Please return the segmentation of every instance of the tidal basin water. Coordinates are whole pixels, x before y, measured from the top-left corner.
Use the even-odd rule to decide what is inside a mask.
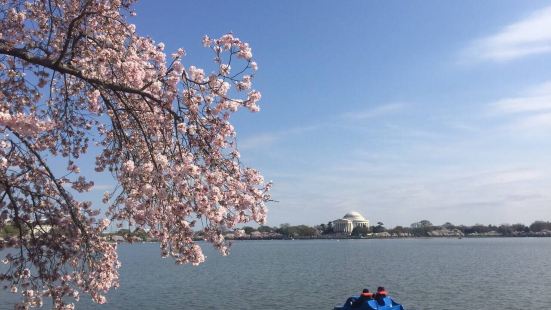
[[[348,240],[234,241],[231,256],[221,257],[206,244],[207,262],[197,267],[176,265],[169,259],[159,259],[159,245],[154,243],[119,245],[119,253],[122,263],[120,288],[109,293],[107,305],[95,305],[85,298],[75,305],[77,309],[314,309],[329,309],[365,287],[385,286],[396,300],[404,305],[407,310],[480,309],[496,310],[511,309],[551,309],[551,238],[493,238],[485,239]],[[0,296],[0,309],[13,309],[11,293],[1,291]]]

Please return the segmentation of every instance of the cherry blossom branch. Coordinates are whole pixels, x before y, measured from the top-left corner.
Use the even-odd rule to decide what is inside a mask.
[[[47,58],[33,56],[25,48],[19,48],[9,47],[5,41],[0,39],[0,53],[18,58],[32,64],[37,65],[62,73],[68,74],[81,79],[89,83],[109,90],[133,94],[139,95],[152,100],[157,103],[161,103],[161,101],[145,91],[119,84],[111,83],[100,79],[87,77],[79,70],[68,65],[60,64]]]
[[[0,276],[0,282],[8,282],[11,291],[21,293],[23,307],[40,306],[45,295],[51,297],[55,308],[71,308],[68,297],[78,300],[80,292],[87,292],[96,303],[105,303],[105,292],[118,285],[118,261],[115,245],[108,242],[102,233],[110,224],[88,201],[78,201],[78,193],[89,191],[94,185],[80,174],[78,160],[94,141],[96,156],[95,171],[110,171],[117,185],[112,192],[105,193],[102,202],[108,205],[107,218],[147,231],[149,237],[160,241],[162,256],[172,257],[177,264],[199,264],[205,260],[201,247],[194,240],[195,231],[201,224],[204,238],[226,256],[229,245],[222,234],[222,228],[233,228],[248,221],[264,222],[271,183],[266,183],[257,170],[242,166],[236,142],[236,132],[230,121],[232,113],[243,107],[257,113],[261,94],[252,88],[252,80],[257,67],[248,44],[231,34],[214,39],[204,36],[203,45],[215,52],[215,68],[209,75],[204,69],[183,65],[184,49],[178,49],[168,61],[162,44],[136,34],[135,26],[127,22],[124,12],[131,12],[132,1],[68,0],[64,1],[0,2],[0,108],[0,219],[16,219],[24,235],[0,241],[0,248],[19,247],[22,251],[18,257],[6,256],[3,261],[10,265]],[[56,158],[67,161],[67,172],[52,166],[50,160]],[[77,193],[73,197],[65,187],[69,186]]]

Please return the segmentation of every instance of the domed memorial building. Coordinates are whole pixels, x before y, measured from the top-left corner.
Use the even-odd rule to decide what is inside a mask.
[[[357,227],[364,227],[369,228],[369,221],[365,218],[358,212],[353,211],[344,215],[343,219],[338,219],[333,222],[333,228],[334,232],[339,233],[348,233],[348,234],[352,233],[353,229]]]

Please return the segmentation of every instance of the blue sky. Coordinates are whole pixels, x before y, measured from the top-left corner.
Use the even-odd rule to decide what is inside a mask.
[[[438,225],[448,221],[457,224],[495,224],[551,220],[551,1],[322,1],[248,1],[143,1],[137,5],[137,17],[132,19],[139,33],[165,43],[168,53],[182,46],[188,52],[184,64],[210,68],[212,55],[200,46],[203,34],[215,37],[231,31],[251,45],[259,67],[254,86],[263,93],[260,113],[240,112],[234,119],[244,162],[261,170],[267,179],[274,181],[273,198],[280,202],[270,204],[269,224],[317,224],[336,219],[351,210],[357,210],[373,222],[382,221],[388,226],[406,225],[425,218]],[[91,198],[110,185],[100,177],[98,189],[90,193]]]

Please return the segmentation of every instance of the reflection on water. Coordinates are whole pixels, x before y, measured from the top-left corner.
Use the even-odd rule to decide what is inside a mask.
[[[200,266],[175,266],[171,260],[159,258],[158,244],[123,244],[118,248],[123,265],[121,272],[121,288],[110,293],[108,305],[96,305],[87,300],[81,300],[76,309],[329,309],[365,287],[385,286],[394,298],[409,310],[473,309],[473,303],[477,304],[476,309],[519,309],[524,308],[551,309],[551,294],[548,290],[551,285],[551,238],[497,238],[493,239],[341,240],[249,241],[234,242],[231,256],[221,257],[206,245],[207,262]],[[10,293],[0,292],[0,309],[12,309]]]

